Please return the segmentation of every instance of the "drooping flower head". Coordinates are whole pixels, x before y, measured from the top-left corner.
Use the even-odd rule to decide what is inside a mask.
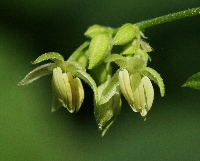
[[[26,76],[18,85],[25,85],[30,83],[45,75],[52,74],[52,88],[53,96],[52,111],[56,110],[61,106],[65,107],[70,113],[78,112],[83,102],[85,95],[82,83],[82,81],[86,82],[92,89],[94,93],[94,114],[98,128],[102,132],[102,136],[104,136],[106,132],[116,119],[120,113],[122,106],[121,96],[123,95],[134,112],[139,112],[145,119],[152,106],[154,98],[154,89],[151,81],[155,82],[160,88],[161,96],[164,96],[164,85],[161,77],[154,69],[147,67],[148,62],[150,59],[148,52],[152,51],[151,46],[142,39],[146,38],[138,26],[128,23],[117,29],[111,29],[113,28],[97,25],[92,26],[85,32],[85,36],[90,40],[83,43],[79,48],[75,50],[69,58],[65,62],[63,57],[59,54],[54,52],[46,53],[37,58],[32,64],[36,64],[49,59],[53,62],[42,65],[36,68],[28,74]],[[112,49],[116,46],[121,46],[121,51],[118,53],[113,53]],[[114,69],[112,65],[112,61],[118,65],[118,69]]]

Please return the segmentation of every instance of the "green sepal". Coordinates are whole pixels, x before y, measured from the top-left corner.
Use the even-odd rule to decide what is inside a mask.
[[[197,73],[188,78],[188,81],[187,79],[186,83],[183,84],[182,87],[187,87],[195,89],[200,90],[200,72]]]
[[[83,50],[88,47],[90,43],[87,41],[85,42],[76,49],[68,59],[69,61],[73,60],[71,61],[76,61],[78,57],[79,59],[80,56],[80,52],[81,54]]]
[[[62,70],[62,71],[67,72],[71,72],[73,75],[73,72],[77,70],[81,70],[85,71],[85,67],[84,69],[80,64],[75,61],[64,61],[64,62],[58,65]]]
[[[109,128],[114,122],[119,114],[120,114],[121,110],[121,103],[120,94],[118,93],[116,93],[109,101],[104,104],[100,105],[96,105],[94,108],[94,113],[96,121],[98,125],[99,130],[102,131],[102,135],[103,137]]]
[[[49,52],[44,54],[43,54],[36,59],[36,60],[32,62],[32,64],[36,64],[46,60],[52,60],[57,63],[57,62],[61,61],[65,61],[64,60],[63,56],[58,53],[54,52]]]
[[[26,75],[24,79],[20,81],[18,85],[27,85],[38,79],[43,76],[50,74],[52,74],[53,69],[57,66],[56,65],[55,63],[47,63],[49,64],[42,65],[36,68],[32,71]]]
[[[149,45],[150,44],[146,42],[142,40],[141,39],[140,43],[142,50],[146,51],[144,52],[149,52],[153,51],[153,48]]]
[[[130,70],[128,71],[132,73],[132,71],[134,72],[135,70],[139,70],[147,66],[148,59],[148,55],[145,51],[139,50],[137,50],[137,53],[132,57],[127,57],[128,62],[127,69]]]
[[[148,77],[158,85],[160,89],[160,93],[162,97],[165,95],[165,89],[164,85],[163,80],[158,72],[153,69],[149,67],[145,67],[142,71],[142,73]]]
[[[130,23],[127,23],[121,27],[116,34],[113,41],[113,45],[124,45],[128,43],[134,39],[140,32],[139,28],[136,26]]]
[[[89,64],[88,69],[92,69],[93,68],[102,62],[106,56],[108,56],[109,53],[111,48],[110,44],[111,38],[109,35],[104,33],[105,34],[101,34],[97,35],[93,38],[92,38],[89,48],[89,56],[88,54],[89,60]]]
[[[79,57],[77,57],[76,62],[84,68],[86,69],[88,66],[88,59],[87,52],[89,51],[83,51],[85,52],[81,52]]]
[[[119,91],[119,83],[118,78],[119,70],[117,70],[117,71],[112,77],[109,81],[108,79],[108,84],[103,91],[102,94],[99,99],[98,104],[100,105],[105,103],[109,101],[114,94]]]
[[[138,49],[140,49],[140,43],[136,40],[135,40],[131,43],[130,43],[124,47],[123,51],[120,53],[123,55],[131,55],[135,54]]]
[[[95,81],[93,79],[86,71],[81,65],[74,61],[66,61],[59,66],[62,70],[62,71],[66,72],[70,72],[73,75],[78,77],[83,80],[93,89],[94,93],[98,94],[97,93],[97,87]]]
[[[81,46],[76,49],[68,59],[67,61],[75,61],[82,66],[82,67],[87,68],[88,64],[88,59],[87,54],[88,50],[86,50],[90,43],[87,41],[85,42],[81,45]]]
[[[108,57],[103,61],[107,63],[110,62],[114,62],[119,66],[122,68],[127,66],[127,62],[126,58],[121,55],[117,54],[112,54],[108,56]]]
[[[96,84],[92,77],[87,73],[85,71],[81,70],[77,70],[73,72],[73,76],[74,75],[78,77],[87,83],[92,89],[94,93],[95,99],[96,102],[98,99],[98,93]]]

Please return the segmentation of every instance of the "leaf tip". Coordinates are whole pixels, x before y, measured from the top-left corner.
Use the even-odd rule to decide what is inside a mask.
[[[185,83],[180,87],[188,87],[187,83]]]

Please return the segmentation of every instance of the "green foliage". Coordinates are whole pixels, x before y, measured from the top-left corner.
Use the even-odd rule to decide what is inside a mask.
[[[195,89],[200,90],[200,72],[197,73],[188,78],[188,81],[187,79],[186,83],[183,84],[182,87],[187,87]]]

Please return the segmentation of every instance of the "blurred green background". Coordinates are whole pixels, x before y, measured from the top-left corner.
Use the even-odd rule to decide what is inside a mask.
[[[17,83],[30,71],[35,67],[29,63],[43,53],[53,51],[61,53],[67,58],[85,39],[83,33],[90,25],[97,24],[118,27],[127,22],[134,23],[151,18],[186,9],[200,6],[200,0],[185,1],[179,0],[168,0],[164,1],[154,0],[128,0],[120,1],[108,0],[80,1],[76,0],[36,1],[27,0],[17,1],[0,1],[0,71],[1,75],[0,84],[0,161],[7,161],[31,161],[40,160],[44,161],[59,160],[91,161],[96,160],[108,161],[115,160],[149,160],[200,160],[200,91],[180,87],[188,77],[200,70],[200,16],[185,19],[151,28],[145,31],[148,41],[155,51],[151,53],[152,62],[148,64],[158,71],[163,78],[166,85],[166,96],[161,98],[157,87],[155,85],[155,101],[145,123],[138,113],[133,113],[127,104],[123,103],[122,112],[115,123],[103,138],[98,130],[93,116],[92,105],[92,91],[85,85],[88,90],[82,109],[76,114],[71,114],[64,108],[54,113],[50,113],[52,98],[50,76],[41,79],[28,86],[18,87]]]

